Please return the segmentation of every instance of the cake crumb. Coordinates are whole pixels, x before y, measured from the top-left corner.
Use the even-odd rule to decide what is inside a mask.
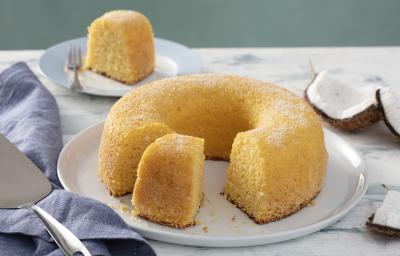
[[[200,207],[204,207],[206,202],[209,203],[210,203],[209,199],[204,195],[203,196],[200,203]]]
[[[315,205],[315,200],[312,200],[306,205],[310,207]]]
[[[235,222],[236,220],[236,215],[234,215],[231,219],[232,222]]]
[[[204,226],[202,229],[204,233],[208,233],[208,226]]]
[[[129,207],[127,205],[123,204],[122,203],[119,207],[120,210],[125,213],[128,213],[129,209]]]
[[[229,199],[228,195],[223,192],[218,193],[226,199],[229,200]]]

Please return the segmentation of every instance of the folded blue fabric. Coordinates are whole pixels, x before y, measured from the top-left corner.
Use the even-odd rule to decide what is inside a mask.
[[[131,228],[111,209],[98,201],[76,195],[62,189],[57,177],[56,168],[57,158],[62,147],[61,128],[58,109],[55,99],[40,82],[25,63],[20,62],[13,65],[0,74],[0,132],[4,135],[13,143],[43,171],[52,183],[53,189],[52,193],[37,204],[48,212],[81,239],[93,255],[155,255],[153,250],[146,241]],[[38,219],[30,211],[23,209],[0,209],[0,255],[63,255]]]

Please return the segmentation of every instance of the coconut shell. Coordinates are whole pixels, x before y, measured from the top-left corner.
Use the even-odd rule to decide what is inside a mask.
[[[381,225],[373,223],[374,215],[373,213],[373,215],[369,217],[366,223],[366,226],[372,231],[386,236],[395,237],[400,237],[400,229],[393,228],[386,226]]]
[[[370,126],[378,122],[382,119],[382,114],[378,104],[374,105],[370,105],[369,107],[365,109],[361,112],[351,117],[343,119],[336,119],[329,116],[311,102],[307,95],[307,91],[309,87],[314,81],[314,79],[307,87],[304,96],[306,100],[321,117],[332,126],[339,128],[346,131],[356,131]]]
[[[376,97],[378,102],[378,106],[380,111],[382,114],[382,119],[383,119],[385,123],[388,128],[395,136],[400,137],[400,135],[393,126],[390,122],[385,113],[385,110],[383,106],[381,95],[381,89],[378,89],[376,92]]]

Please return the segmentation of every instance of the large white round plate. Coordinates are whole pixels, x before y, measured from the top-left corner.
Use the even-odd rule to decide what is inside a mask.
[[[104,96],[108,96],[119,97],[136,88],[151,81],[157,80],[166,77],[188,74],[197,73],[201,72],[201,60],[192,50],[185,46],[178,43],[163,39],[155,38],[156,62],[155,71],[149,76],[143,80],[131,85],[127,85],[98,74],[88,70],[81,70],[79,74],[80,81],[83,86],[83,92],[89,94]],[[71,45],[81,46],[83,60],[86,53],[86,37],[83,37],[62,42],[51,47],[44,52],[40,58],[38,64],[41,73],[56,84],[69,89],[73,76],[72,72],[66,68],[66,62],[68,54],[68,50]]]
[[[132,208],[130,203],[131,195],[119,198],[111,197],[97,175],[97,156],[103,125],[100,123],[85,130],[70,140],[61,153],[58,164],[58,176],[65,189],[72,192],[99,200],[107,204],[117,211],[123,219],[145,237],[172,243],[197,246],[224,247],[238,247],[272,243],[287,240],[306,235],[319,230],[335,222],[341,218],[360,201],[367,188],[367,178],[364,163],[356,151],[345,141],[337,135],[325,129],[325,136],[329,157],[327,174],[322,191],[312,204],[293,215],[282,220],[258,226],[237,208],[220,195],[226,178],[225,174],[228,163],[220,161],[206,161],[205,174],[205,200],[196,219],[199,223],[196,226],[184,229],[175,229],[156,224],[134,216],[130,214]]]

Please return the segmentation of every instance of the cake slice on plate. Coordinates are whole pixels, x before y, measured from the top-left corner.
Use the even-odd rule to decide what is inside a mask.
[[[129,84],[136,82],[143,79],[153,72],[155,65],[155,55],[153,34],[152,27],[148,19],[142,14],[137,12],[125,10],[115,10],[107,13],[93,21],[88,29],[88,35],[87,52],[85,64],[86,68],[109,77],[116,80]]]
[[[182,228],[193,225],[196,214],[200,206],[203,196],[204,170],[204,140],[200,138],[176,134],[172,133],[159,138],[147,147],[139,163],[137,174],[137,179],[134,188],[132,201],[136,214],[151,221],[177,228]]]

